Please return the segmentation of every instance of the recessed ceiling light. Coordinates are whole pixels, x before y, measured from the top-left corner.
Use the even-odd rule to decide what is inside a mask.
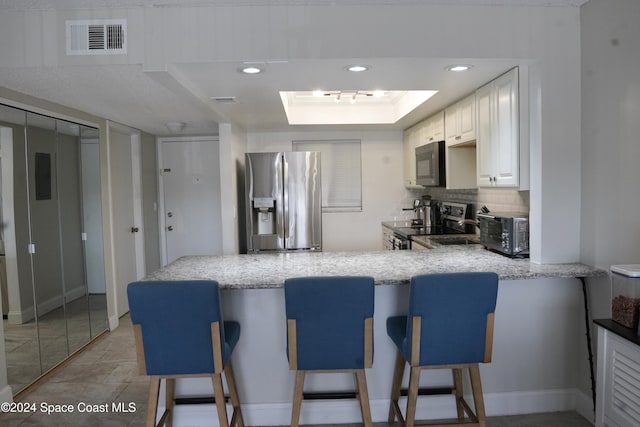
[[[375,97],[383,97],[385,95],[385,91],[381,90],[374,90],[372,94]]]
[[[352,65],[345,68],[348,69],[346,70],[353,72],[360,72],[368,70],[370,68],[369,66],[361,65]]]
[[[313,96],[316,97],[322,97],[324,96],[325,92],[321,90],[314,90],[312,93]]]
[[[446,70],[451,71],[458,72],[470,70],[469,69],[473,67],[471,65],[457,64],[455,65],[453,65],[446,67]]]
[[[257,74],[262,72],[263,70],[260,68],[253,66],[249,66],[241,69],[241,72],[247,74]]]

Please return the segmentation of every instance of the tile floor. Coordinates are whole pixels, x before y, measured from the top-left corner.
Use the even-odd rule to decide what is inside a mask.
[[[129,316],[121,318],[121,326],[98,341],[71,361],[57,370],[44,381],[29,391],[20,401],[35,403],[39,409],[43,402],[54,404],[85,402],[97,403],[110,402],[134,402],[137,410],[133,413],[88,413],[58,414],[48,415],[40,411],[32,414],[0,414],[0,425],[4,427],[51,426],[99,426],[112,427],[143,426],[145,421],[147,389],[148,383],[146,377],[137,375],[136,357]],[[575,412],[564,412],[517,416],[491,417],[488,421],[489,427],[590,427],[591,423],[586,420]],[[374,427],[392,427],[387,423],[376,423]],[[340,427],[358,427],[362,424],[345,424]]]

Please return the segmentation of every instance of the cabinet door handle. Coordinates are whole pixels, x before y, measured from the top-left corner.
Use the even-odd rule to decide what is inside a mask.
[[[456,136],[455,138],[456,140],[460,140],[461,138],[460,134],[459,136]]]

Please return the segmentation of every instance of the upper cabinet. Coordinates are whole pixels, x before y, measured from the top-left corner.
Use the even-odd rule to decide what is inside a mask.
[[[514,68],[495,80],[478,89],[475,94],[477,115],[476,129],[477,153],[477,185],[481,187],[519,187],[519,147],[518,92],[518,69]]]
[[[455,146],[461,144],[470,143],[476,140],[475,94],[472,94],[447,108],[444,113],[445,129],[445,138],[447,146]]]
[[[442,111],[428,118],[424,122],[424,134],[423,132],[424,140],[424,144],[418,144],[422,145],[433,142],[441,141],[445,140],[445,123],[444,112]]]
[[[444,140],[444,113],[442,111],[424,120],[405,130],[403,134],[404,172],[404,179],[405,187],[410,188],[424,188],[416,183],[416,175],[415,148],[433,142]]]

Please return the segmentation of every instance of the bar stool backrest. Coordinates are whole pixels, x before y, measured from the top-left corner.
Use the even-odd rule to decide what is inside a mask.
[[[374,309],[374,278],[368,277],[330,276],[332,277],[306,277],[287,279],[285,283],[285,293],[286,315],[288,322],[288,331],[295,324],[295,345],[288,340],[288,355],[291,368],[301,370],[330,370],[363,369],[372,365],[372,347],[367,354],[364,347],[372,346],[372,329],[369,334],[364,333],[367,318],[371,329]]]
[[[498,274],[491,272],[462,272],[464,273],[431,274],[412,277],[410,288],[410,296],[406,342],[403,346],[403,352],[412,366],[441,365],[490,362],[493,332],[493,315],[496,305],[498,282]],[[419,355],[413,354],[414,359],[418,356],[417,360],[412,360],[413,343],[412,338],[416,315],[419,319],[420,330]]]
[[[147,375],[161,375],[208,374],[222,371],[224,366],[214,366],[212,323],[217,322],[222,326],[222,318],[218,282],[209,280],[191,280],[187,281],[144,281],[131,283],[127,288],[132,324],[140,325],[144,350],[144,362]],[[231,352],[226,343],[223,327],[219,327],[222,345],[221,352],[224,365]]]

